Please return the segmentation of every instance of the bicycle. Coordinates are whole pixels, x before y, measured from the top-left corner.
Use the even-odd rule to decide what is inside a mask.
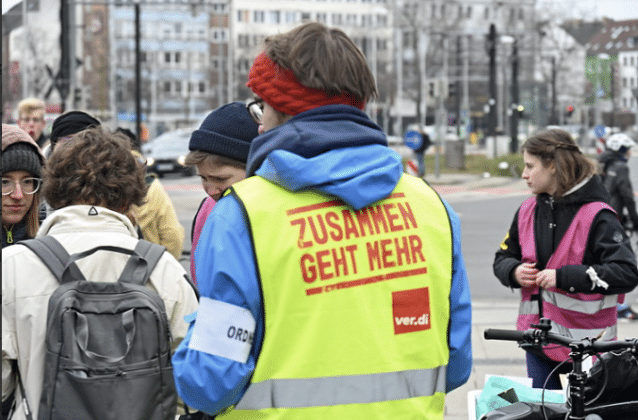
[[[570,358],[574,367],[568,377],[567,402],[562,404],[545,403],[543,397],[541,403],[525,403],[519,402],[484,414],[480,420],[631,420],[638,419],[638,342],[636,338],[614,341],[599,341],[594,338],[577,340],[549,332],[551,328],[549,320],[541,319],[538,325],[533,325],[534,328],[525,331],[490,329],[484,330],[484,338],[490,340],[518,341],[519,346],[526,345],[541,346],[549,344],[557,344],[570,348]],[[607,401],[595,404],[604,395],[609,383],[609,369],[606,365],[615,357],[622,357],[630,361],[631,365],[636,367],[634,381],[628,390],[621,390],[613,396],[606,395]],[[584,358],[595,355],[599,358],[590,372],[596,367],[603,373],[603,384],[592,390],[592,385],[596,385],[583,369]],[[597,393],[590,401],[586,401],[586,389]],[[619,394],[622,401],[615,399]]]

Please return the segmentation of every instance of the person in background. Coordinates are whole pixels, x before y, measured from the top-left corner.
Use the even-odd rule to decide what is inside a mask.
[[[159,180],[153,175],[146,173],[145,179],[149,187],[148,192],[142,205],[132,207],[132,212],[134,216],[142,237],[148,241],[162,245],[179,261],[183,253],[184,235],[184,228],[180,222],[174,205],[170,197]],[[115,131],[123,134],[130,140],[132,151],[138,162],[146,172],[146,161],[137,148],[139,144],[136,140],[136,135],[130,130],[123,128],[119,128]]]
[[[39,205],[40,201],[41,170],[44,163],[44,158],[36,142],[21,128],[2,123],[2,248],[13,245],[20,240],[35,237],[40,223]],[[2,399],[2,420],[7,418],[14,400],[13,394]]]
[[[135,227],[127,216],[131,206],[141,204],[148,187],[144,180],[144,172],[132,155],[128,140],[118,135],[95,128],[84,130],[66,141],[64,147],[56,147],[44,170],[43,195],[55,210],[40,227],[37,237],[51,236],[58,240],[69,254],[76,254],[100,245],[107,245],[134,249],[138,242]],[[25,246],[19,244],[4,249],[2,253],[2,394],[3,401],[16,387],[16,365],[20,373],[33,418],[37,420],[45,367],[45,335],[47,327],[47,312],[49,297],[60,286],[56,278],[33,252]],[[184,338],[188,326],[183,317],[196,310],[198,305],[196,293],[187,279],[186,270],[169,254],[164,251],[146,286],[154,289],[164,303],[174,347]],[[78,266],[88,279],[99,279],[105,282],[117,281],[128,259],[128,255],[105,252],[98,252],[77,262]],[[19,388],[16,397],[17,405],[13,420],[26,419]]]
[[[28,133],[36,142],[41,149],[47,145],[47,138],[44,133],[44,129],[46,124],[45,117],[45,104],[42,100],[35,98],[26,98],[19,102],[18,107],[18,126]]]
[[[521,301],[517,323],[517,330],[525,330],[538,323],[541,315],[551,321],[551,332],[578,339],[600,336],[602,340],[615,340],[617,335],[617,321],[616,306],[622,295],[631,291],[638,285],[638,269],[626,233],[609,201],[609,195],[596,171],[596,163],[583,155],[570,134],[563,130],[555,129],[540,132],[529,138],[522,146],[524,165],[522,176],[534,195],[520,206],[506,235],[495,255],[493,266],[494,274],[504,286],[521,290]],[[550,377],[553,369],[568,358],[569,349],[558,346],[546,346],[540,351],[526,353],[528,375],[536,388],[543,387],[546,380],[548,389],[562,389],[558,374],[572,369],[567,363]]]
[[[48,158],[55,148],[58,143],[66,141],[73,135],[85,129],[97,127],[101,126],[100,121],[84,111],[74,110],[65,113],[59,116],[53,121],[49,145],[43,149],[44,156]]]
[[[638,234],[638,214],[636,211],[636,204],[634,196],[634,190],[631,183],[629,172],[628,160],[631,155],[631,150],[635,143],[629,136],[623,133],[618,133],[610,136],[605,143],[606,150],[598,156],[598,158],[603,178],[603,182],[611,197],[610,204],[618,214],[624,226],[630,226],[633,234]],[[626,303],[620,303],[617,308],[619,318],[623,318],[631,320],[638,320],[638,312],[634,311],[630,305]],[[633,252],[638,252],[635,248]]]
[[[375,81],[363,54],[343,31],[313,21],[265,40],[265,50],[255,58],[247,84],[256,97],[248,106],[260,125],[260,135],[252,141],[247,160],[247,178],[232,185],[215,206],[202,231],[195,255],[201,304],[186,337],[172,358],[178,393],[188,405],[219,418],[311,418],[334,419],[443,418],[445,394],[466,382],[472,370],[471,341],[471,306],[468,280],[461,249],[460,219],[425,181],[403,173],[401,157],[387,146],[386,134],[362,111],[367,101],[376,96]]]
[[[44,158],[39,148],[33,139],[21,128],[3,124],[2,131],[2,248],[14,244],[20,240],[35,237],[40,223],[40,213],[39,215],[41,174]]]
[[[222,106],[211,112],[202,123],[199,129],[192,133],[189,145],[190,152],[186,157],[185,164],[189,166],[195,166],[198,175],[201,179],[202,185],[208,196],[201,203],[192,223],[191,263],[190,267],[192,280],[197,284],[194,257],[201,232],[206,221],[216,202],[231,185],[245,178],[246,174],[246,163],[251,142],[258,134],[258,124],[253,120],[244,103],[240,102],[234,102]]]

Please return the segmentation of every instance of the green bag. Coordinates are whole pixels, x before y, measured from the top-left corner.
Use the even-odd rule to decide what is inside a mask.
[[[543,390],[539,388],[533,388],[522,384],[514,380],[501,376],[491,376],[487,381],[476,402],[476,418],[480,418],[484,414],[490,411],[512,404],[517,401],[512,401],[512,396],[521,402],[541,402],[542,394]],[[565,397],[563,393],[545,389],[544,398],[545,403],[565,403]],[[504,398],[498,394],[503,394]]]

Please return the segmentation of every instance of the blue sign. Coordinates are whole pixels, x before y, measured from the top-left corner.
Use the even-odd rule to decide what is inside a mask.
[[[599,124],[595,126],[593,130],[595,135],[599,138],[600,138],[604,137],[606,130],[605,126],[601,124]]]
[[[409,131],[404,134],[404,144],[409,148],[416,151],[420,149],[423,143],[423,138],[422,134],[416,131]]]

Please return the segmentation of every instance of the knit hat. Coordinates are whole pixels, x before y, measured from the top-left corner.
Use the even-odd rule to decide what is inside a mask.
[[[353,94],[345,92],[338,94],[329,94],[323,90],[306,87],[299,82],[292,71],[277,64],[263,51],[256,58],[249,72],[247,86],[256,94],[276,110],[285,114],[293,116],[305,111],[325,105],[341,104],[354,106],[362,110],[365,105],[365,101],[358,101]]]
[[[42,163],[39,155],[36,149],[32,146],[24,142],[20,142],[8,146],[2,153],[2,175],[9,172],[23,170],[28,172],[34,176],[39,178],[41,174]]]
[[[222,106],[211,112],[205,119],[198,130],[193,131],[189,144],[189,150],[193,151],[197,150],[222,156],[246,163],[251,143],[258,134],[258,125],[252,118],[243,102],[233,102]]]
[[[52,130],[50,138],[51,147],[54,148],[59,139],[76,134],[77,133],[91,127],[97,127],[101,125],[100,121],[99,121],[90,115],[82,111],[71,111],[57,117],[52,124]]]

